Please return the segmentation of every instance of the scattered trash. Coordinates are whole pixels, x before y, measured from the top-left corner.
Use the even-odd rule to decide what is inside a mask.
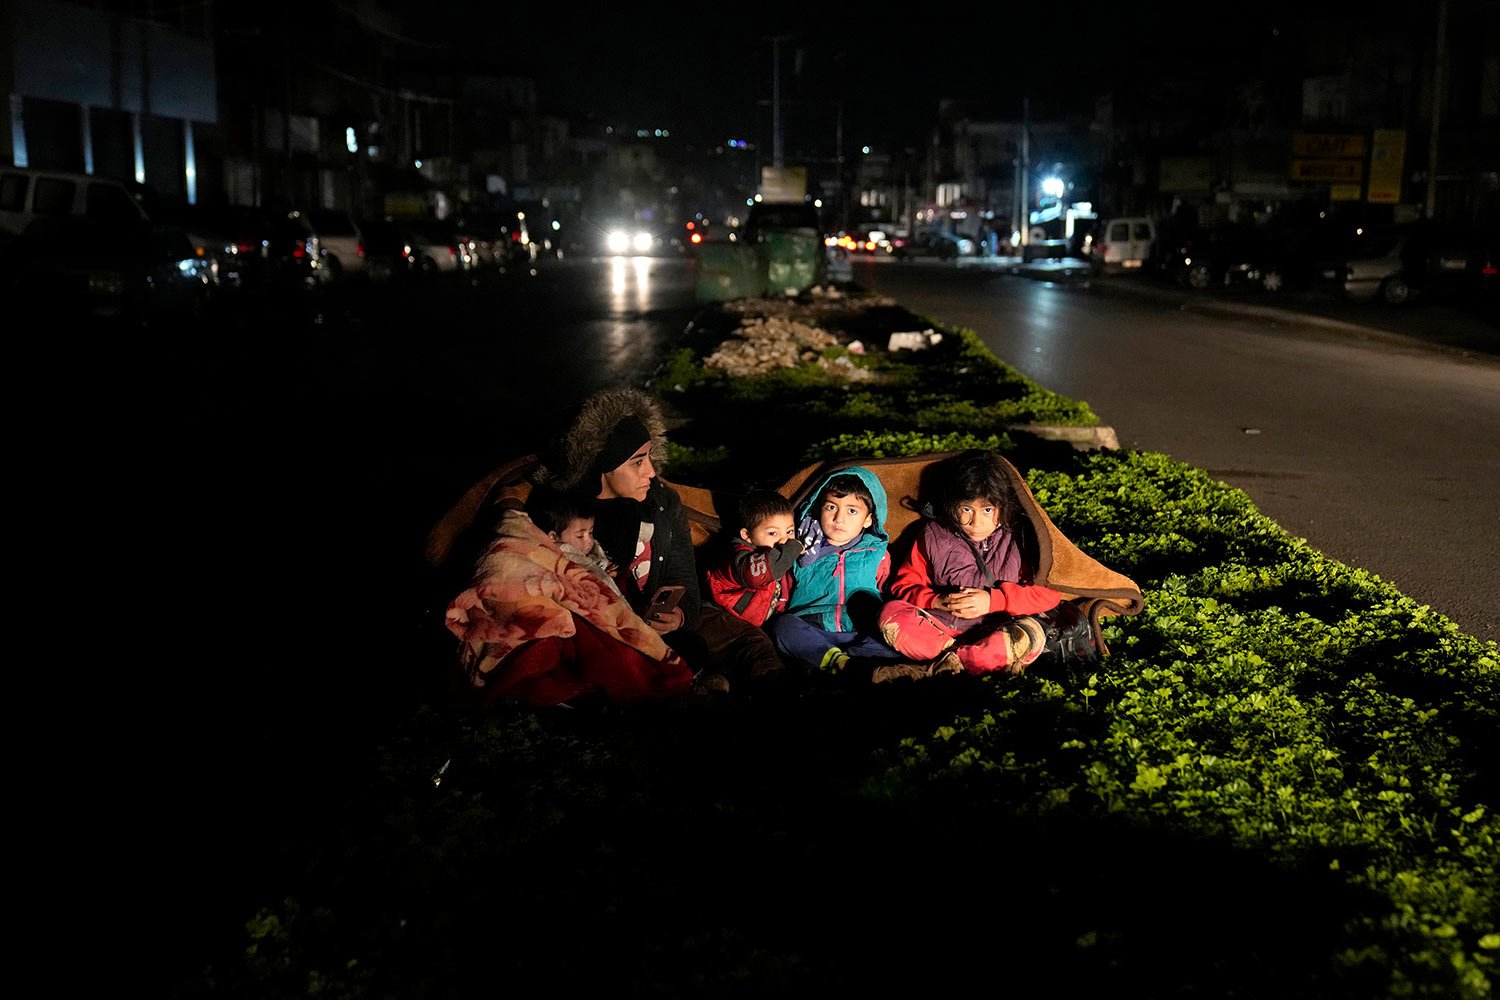
[[[847,349],[851,354],[862,355],[865,353],[865,348],[861,340],[854,340],[847,345]]]
[[[893,351],[906,349],[915,350],[924,349],[935,345],[942,341],[942,335],[931,329],[923,331],[911,331],[895,332],[890,334],[887,349]]]
[[[442,765],[433,775],[431,780],[434,787],[440,787],[444,779],[444,776],[451,763],[451,757],[442,764]]]
[[[1259,428],[1251,427],[1242,427],[1241,429],[1244,434],[1249,435],[1259,435],[1261,432]]]

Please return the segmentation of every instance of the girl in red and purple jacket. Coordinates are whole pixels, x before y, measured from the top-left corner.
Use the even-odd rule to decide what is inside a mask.
[[[894,573],[887,591],[891,595],[880,614],[881,635],[889,645],[915,660],[953,660],[970,674],[1018,673],[1046,649],[1042,624],[1030,616],[1053,609],[1063,598],[1059,592],[1031,582],[1035,562],[1017,529],[1018,508],[997,454],[971,450],[950,461],[948,478],[937,488],[936,502],[923,512],[928,515],[908,553]]]

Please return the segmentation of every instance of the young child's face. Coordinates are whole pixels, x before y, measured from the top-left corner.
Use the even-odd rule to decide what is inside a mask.
[[[838,497],[829,495],[824,498],[819,513],[819,522],[825,537],[832,545],[841,545],[853,540],[863,531],[873,525],[873,517],[865,501],[854,495]]]
[[[583,552],[588,552],[592,550],[594,542],[593,534],[594,518],[576,518],[571,520],[563,531],[551,533],[556,541],[566,543]]]
[[[997,529],[999,522],[999,509],[993,502],[984,498],[972,498],[958,503],[956,512],[961,529],[968,538],[975,541],[981,541],[989,537]]]
[[[740,532],[742,539],[757,547],[772,547],[785,540],[795,536],[795,522],[792,514],[774,514],[763,519],[750,530],[742,528]]]

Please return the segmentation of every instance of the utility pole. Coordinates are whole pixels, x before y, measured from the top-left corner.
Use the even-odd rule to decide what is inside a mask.
[[[791,35],[778,35],[771,38],[773,54],[772,79],[772,95],[773,165],[778,168],[783,167],[783,144],[780,93],[780,43]]]
[[[1019,207],[1017,218],[1023,259],[1030,241],[1029,196],[1029,96],[1022,96],[1022,115],[1020,145]]]
[[[1443,97],[1443,86],[1447,71],[1447,48],[1446,44],[1448,0],[1439,0],[1432,81],[1431,121],[1429,135],[1424,213],[1424,219],[1433,220],[1436,209],[1436,186],[1439,161],[1439,131]]]

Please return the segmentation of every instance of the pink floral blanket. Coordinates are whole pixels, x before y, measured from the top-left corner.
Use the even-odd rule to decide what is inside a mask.
[[[562,655],[547,658],[544,671],[555,676],[544,678],[547,690],[603,690],[614,700],[678,693],[691,681],[691,670],[630,607],[598,572],[568,557],[520,511],[506,511],[492,543],[478,563],[473,584],[448,604],[446,626],[461,641],[460,662],[474,687],[510,686],[510,682],[532,684],[536,677],[507,678],[507,671],[519,658],[511,655],[538,639],[574,639],[583,620],[598,634],[587,635],[587,642],[554,644]],[[534,657],[526,661],[526,670],[534,675],[538,668]],[[577,651],[587,650],[586,663],[569,662],[582,656]],[[604,673],[604,684],[593,681]]]

